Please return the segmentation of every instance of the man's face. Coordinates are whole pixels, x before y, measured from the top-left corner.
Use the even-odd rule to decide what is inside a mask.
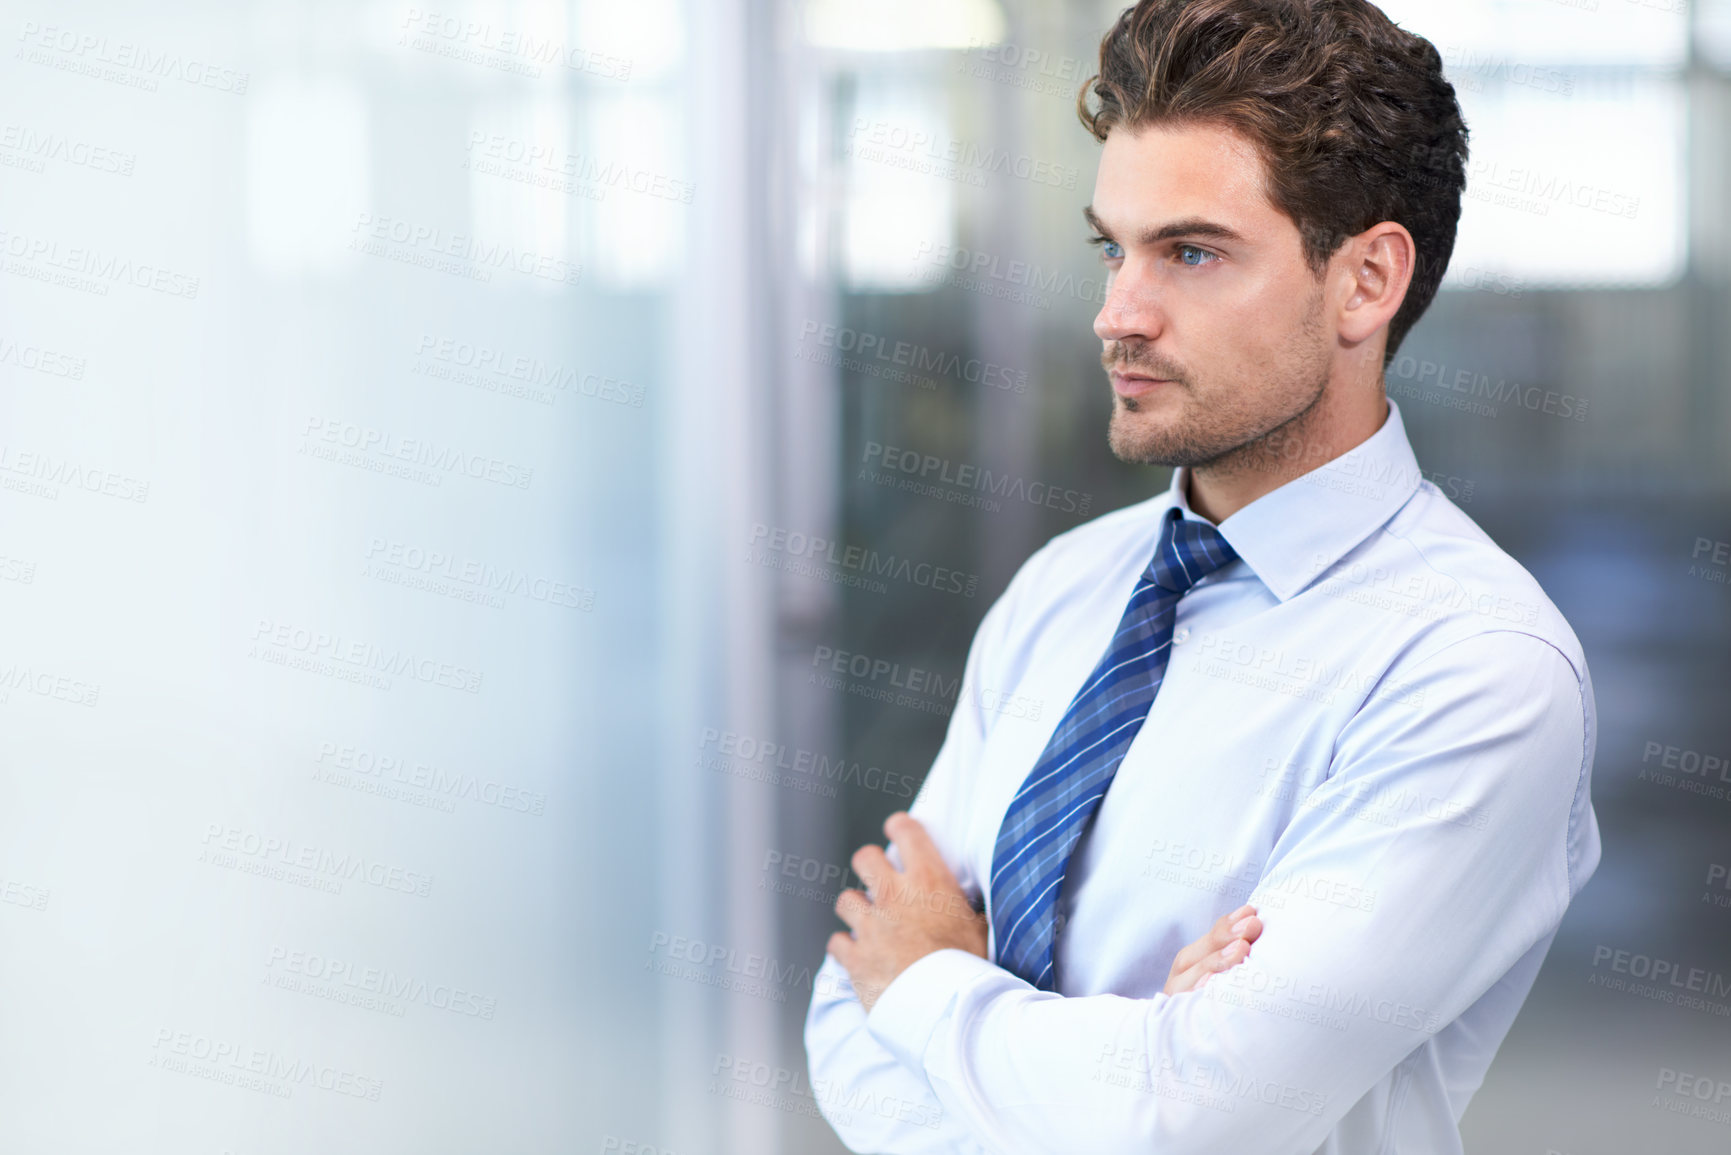
[[[1100,249],[1108,271],[1108,297],[1094,324],[1115,396],[1109,443],[1124,461],[1162,465],[1205,465],[1267,436],[1309,410],[1320,399],[1330,375],[1336,336],[1325,323],[1324,288],[1305,260],[1298,228],[1264,194],[1264,165],[1251,142],[1231,130],[1210,125],[1111,129],[1103,148],[1089,219],[1105,240]]]

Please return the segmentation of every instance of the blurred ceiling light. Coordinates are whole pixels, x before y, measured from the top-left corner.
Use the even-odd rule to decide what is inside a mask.
[[[1516,66],[1620,66],[1676,67],[1687,58],[1689,0],[1446,0],[1378,0],[1377,6],[1396,24],[1431,41],[1442,55],[1452,80],[1464,69],[1492,78]]]
[[[672,75],[683,62],[686,33],[685,6],[677,0],[579,0],[576,9],[576,42],[582,50],[606,54],[610,58],[624,61],[632,81],[659,80]]]
[[[811,45],[833,49],[886,52],[925,49],[968,49],[1000,42],[1007,27],[998,0],[808,0],[806,11],[806,38]]]

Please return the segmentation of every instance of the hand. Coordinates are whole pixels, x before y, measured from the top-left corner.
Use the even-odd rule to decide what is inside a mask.
[[[886,987],[914,962],[941,949],[958,948],[983,958],[987,957],[988,925],[985,915],[976,911],[921,824],[902,811],[886,819],[884,832],[898,850],[905,869],[897,872],[882,848],[867,844],[853,855],[852,868],[868,888],[866,894],[852,888],[840,894],[834,908],[853,933],[837,932],[830,938],[827,950],[848,972],[856,994],[868,1013]]]
[[[1180,951],[1172,965],[1163,993],[1170,995],[1202,988],[1212,976],[1242,963],[1248,957],[1250,946],[1262,934],[1263,926],[1252,905],[1245,905],[1219,919],[1209,932]]]

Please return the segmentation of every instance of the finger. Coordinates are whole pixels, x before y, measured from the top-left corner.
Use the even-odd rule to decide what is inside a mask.
[[[878,890],[879,881],[894,869],[882,848],[874,844],[868,844],[857,850],[850,860],[855,874],[865,883],[869,893],[874,893]]]
[[[1170,975],[1174,977],[1191,969],[1203,958],[1213,951],[1222,948],[1230,939],[1222,939],[1222,932],[1230,926],[1230,915],[1218,919],[1207,933],[1184,947],[1178,952],[1170,969]]]
[[[1170,979],[1166,989],[1168,995],[1201,988],[1214,975],[1241,964],[1248,958],[1250,947],[1244,939],[1234,939],[1220,950],[1212,952],[1183,972],[1175,975]]]
[[[851,970],[853,951],[856,944],[854,939],[847,933],[838,931],[833,934],[828,941],[826,948],[827,953],[831,956],[845,969]]]
[[[1209,953],[1176,979],[1176,986],[1180,989],[1201,989],[1212,976],[1238,965],[1247,959],[1250,951],[1249,945],[1244,939],[1235,939],[1220,950]]]
[[[871,914],[872,904],[865,894],[855,888],[843,891],[837,898],[834,908],[836,915],[853,930],[859,930],[863,922]]]
[[[1171,974],[1177,974],[1188,970],[1207,955],[1226,946],[1231,940],[1230,927],[1240,920],[1245,907],[1221,916],[1204,935],[1186,946],[1178,952],[1171,969]]]
[[[1176,973],[1189,969],[1206,956],[1225,947],[1236,938],[1243,938],[1252,943],[1261,935],[1263,927],[1252,906],[1246,905],[1221,917],[1205,935],[1181,950],[1174,961],[1171,972]]]
[[[1171,983],[1172,993],[1200,990],[1215,976],[1240,964],[1248,957],[1241,939],[1221,951],[1212,953]]]
[[[1231,937],[1244,940],[1248,944],[1254,944],[1260,937],[1264,929],[1264,925],[1258,916],[1252,915],[1234,924],[1230,929]]]
[[[1246,908],[1242,907],[1222,916],[1214,923],[1209,932],[1192,945],[1189,965],[1193,966],[1205,957],[1226,947],[1238,936],[1234,932],[1234,927],[1242,924],[1245,917]]]
[[[887,819],[884,826],[885,833],[896,846],[907,873],[931,876],[934,881],[947,879],[950,889],[960,889],[952,873],[923,825],[905,812],[898,811]]]

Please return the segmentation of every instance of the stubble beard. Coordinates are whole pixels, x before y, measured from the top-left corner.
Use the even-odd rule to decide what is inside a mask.
[[[1194,376],[1166,359],[1120,342],[1109,342],[1102,356],[1103,366],[1138,372],[1171,382],[1161,389],[1177,393],[1155,402],[1180,409],[1177,419],[1161,424],[1135,418],[1153,407],[1144,400],[1116,396],[1107,437],[1113,454],[1125,463],[1173,467],[1204,468],[1221,473],[1269,469],[1291,459],[1290,446],[1294,438],[1304,439],[1309,419],[1315,416],[1329,380],[1329,357],[1320,322],[1320,293],[1305,318],[1294,357],[1274,367],[1268,375],[1279,379],[1272,387],[1255,393],[1230,382],[1197,393]]]

